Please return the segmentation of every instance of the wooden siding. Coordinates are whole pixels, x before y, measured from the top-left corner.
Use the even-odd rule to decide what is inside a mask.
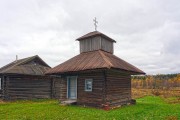
[[[62,101],[67,99],[67,81],[65,77],[61,77],[63,78],[54,78],[53,82],[54,80],[53,90],[54,98],[59,99]]]
[[[103,72],[101,71],[94,71],[96,72],[83,73],[79,74],[78,77],[78,82],[77,80],[78,84],[77,99],[77,104],[82,105],[98,107],[101,107],[103,103],[104,99],[103,100],[104,96],[104,93],[103,95],[104,89],[103,90],[104,86],[104,81]],[[93,79],[93,83],[92,87],[93,85],[92,91],[85,91],[85,79]]]
[[[6,96],[8,91],[7,90],[6,88],[8,88],[7,85],[8,82],[6,80],[6,76],[3,76],[3,86],[2,95],[3,100],[4,99],[8,98]]]
[[[88,38],[80,41],[80,53],[85,52],[91,51],[98,50],[100,49],[108,52],[113,53],[113,42],[108,40],[107,39],[100,36],[95,36],[97,37]]]
[[[3,90],[1,88],[0,93],[0,100],[3,96]]]
[[[125,104],[130,103],[131,99],[131,77],[129,73],[128,75],[128,72],[119,71],[115,70],[108,70],[106,74],[106,80],[107,78],[106,85],[107,85],[106,88],[106,99],[107,101],[105,102],[109,103],[110,106],[116,106]]]
[[[80,41],[80,53],[85,52],[96,50],[100,49],[101,47],[101,41],[100,37],[92,37],[94,38],[90,38]]]
[[[0,92],[0,98],[2,98],[2,97],[3,93],[2,95],[3,91],[3,90],[2,86],[3,88],[2,82],[3,84],[2,77],[1,75],[0,77],[1,80],[0,83],[1,81],[0,86],[1,84],[0,89],[1,87]]]
[[[106,38],[101,38],[101,49],[108,52],[113,53],[113,48],[114,50],[113,46],[113,42],[110,41],[105,39]]]
[[[0,98],[1,100],[3,93],[2,95],[2,90],[0,90]]]
[[[102,105],[109,105],[109,107],[113,107],[130,103],[131,101],[131,78],[130,73],[125,71],[113,69],[100,69],[102,70],[97,70],[83,71],[76,73],[75,73],[72,75],[71,73],[65,75],[67,76],[62,79],[61,84],[62,87],[60,87],[60,100],[66,100],[67,98],[67,82],[66,78],[68,76],[78,76],[77,83],[77,104],[79,105],[96,107],[101,108],[104,106]],[[93,79],[92,91],[85,91],[85,80],[88,79]]]
[[[61,78],[53,78],[51,89],[52,89],[52,97],[58,99],[60,98],[60,90],[61,82]]]
[[[52,90],[51,85],[51,79],[49,77],[31,76],[7,76],[5,80],[4,93],[4,99],[7,100],[24,99],[44,98],[51,98],[51,94]]]

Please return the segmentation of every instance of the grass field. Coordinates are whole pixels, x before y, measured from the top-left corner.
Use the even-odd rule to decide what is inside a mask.
[[[170,89],[166,90],[160,89],[140,89],[132,88],[132,98],[134,99],[141,98],[145,96],[158,96],[162,98],[162,99],[168,103],[179,103],[180,105],[180,88],[176,89]]]
[[[175,120],[180,119],[180,105],[179,103],[175,104],[170,104],[164,101],[165,100],[160,97],[154,96],[148,96],[141,98],[137,99],[137,104],[135,105],[130,106],[126,106],[116,109],[110,111],[106,111],[98,109],[92,108],[85,108],[78,106],[60,106],[57,100],[40,100],[26,101],[6,102],[7,103],[1,102],[0,105],[0,120],[5,119],[27,120],[31,120],[31,119],[35,120],[44,119],[49,120],[47,119],[72,120],[165,120]]]

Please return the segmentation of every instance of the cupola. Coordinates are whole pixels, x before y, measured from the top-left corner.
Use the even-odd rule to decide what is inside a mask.
[[[102,33],[98,31],[95,31],[91,32],[82,36],[83,37],[79,37],[77,40],[79,41],[80,47],[80,53],[92,51],[101,50],[108,52],[112,54],[113,54],[114,50],[114,45],[113,45],[116,41]]]

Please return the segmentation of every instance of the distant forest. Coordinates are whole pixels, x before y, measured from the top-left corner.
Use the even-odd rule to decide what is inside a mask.
[[[154,89],[167,89],[174,88],[172,89],[180,87],[180,74],[160,74],[158,75],[153,75],[137,76],[132,76],[132,88],[139,88]]]

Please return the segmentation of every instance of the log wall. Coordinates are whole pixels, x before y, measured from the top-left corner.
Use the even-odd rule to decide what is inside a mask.
[[[61,77],[63,78],[55,78],[54,81],[54,88],[53,86],[54,90],[53,88],[54,92],[54,98],[58,99],[62,101],[66,100],[67,98],[67,82],[66,77]]]
[[[108,70],[106,73],[106,102],[110,104],[109,105],[113,107],[114,106],[122,105],[125,104],[130,103],[131,99],[131,77],[129,73],[128,75],[128,72],[119,71],[115,70]]]
[[[6,84],[5,79],[6,77],[2,75],[1,77],[2,81],[1,86],[2,84],[1,88],[2,86],[1,93],[1,99],[3,99],[6,91],[5,90]]]
[[[105,104],[109,104],[111,107],[126,104],[130,102],[131,100],[131,77],[129,73],[118,70],[114,70],[110,69],[112,70],[98,70],[94,71],[82,72],[75,74],[78,76],[77,81],[77,104],[81,105],[97,107],[102,107],[104,103]],[[6,76],[3,84],[4,90],[3,92],[5,101],[6,100],[23,99],[46,98],[54,98],[62,100],[60,101],[67,100],[67,81],[66,77],[71,75],[69,75],[71,74],[65,75],[60,78],[45,77],[39,76],[16,76],[18,75],[10,76]],[[92,91],[85,91],[85,80],[87,79],[93,79],[93,86]]]
[[[46,98],[51,98],[52,96],[52,85],[51,87],[52,82],[51,78],[43,76],[6,76],[4,88],[4,99],[7,100],[24,99],[32,99],[39,98],[37,99]]]
[[[3,81],[1,75],[0,78],[1,79],[0,82],[0,100],[2,98],[3,94]]]
[[[82,105],[96,107],[100,108],[107,104],[111,107],[113,107],[126,104],[131,102],[131,77],[129,73],[124,71],[116,70],[110,69],[112,70],[99,70],[83,72],[78,73],[75,75],[71,75],[74,76],[78,75],[77,82],[77,103],[78,105]],[[61,87],[60,87],[62,94],[60,94],[61,101],[62,100],[66,100],[67,98],[67,83],[66,76],[71,76],[70,74],[65,76],[62,81],[63,81],[61,85],[65,85]],[[85,80],[88,79],[93,79],[92,91],[85,91]]]
[[[104,81],[103,72],[101,71],[98,71],[94,72],[82,73],[78,75],[78,82],[77,80],[78,84],[77,84],[78,89],[77,94],[78,92],[77,97],[77,104],[82,105],[97,107],[101,107],[103,103],[104,93],[103,95],[104,91]],[[93,86],[92,91],[85,91],[85,79],[93,79]]]
[[[53,78],[52,84],[51,88],[52,86],[52,98],[59,99],[60,97],[60,89],[61,79],[59,78],[55,78],[57,77]]]

